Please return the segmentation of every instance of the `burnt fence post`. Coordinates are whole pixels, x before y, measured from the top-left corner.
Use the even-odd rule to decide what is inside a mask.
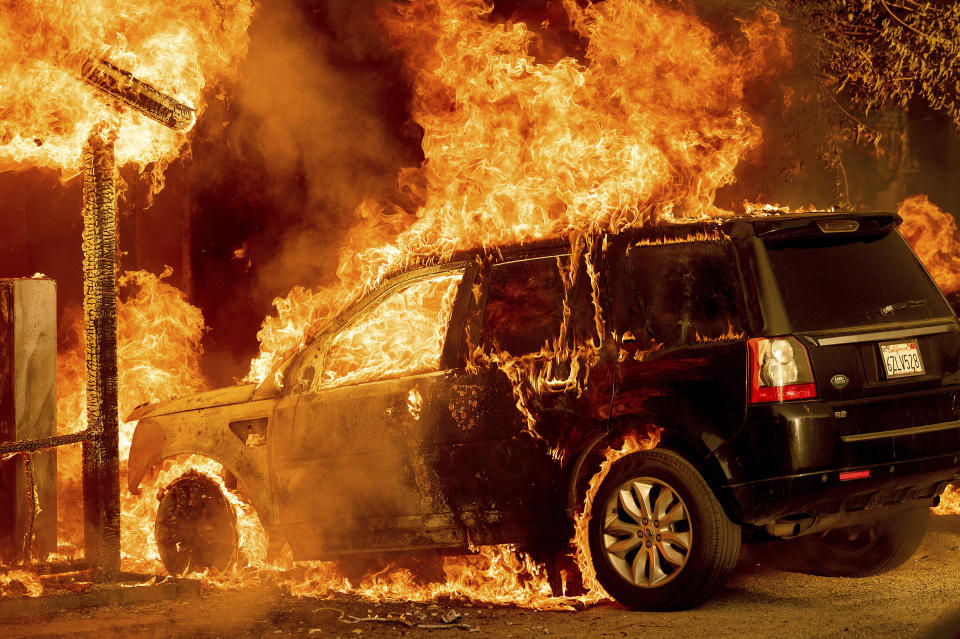
[[[90,439],[83,442],[83,485],[86,558],[98,566],[99,578],[104,581],[117,581],[120,569],[120,509],[117,371],[117,326],[116,237],[117,219],[116,196],[116,172],[113,141],[95,132],[89,139],[83,154],[83,252],[86,382],[86,408]]]

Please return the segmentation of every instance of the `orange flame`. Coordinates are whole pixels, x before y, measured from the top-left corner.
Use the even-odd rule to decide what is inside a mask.
[[[437,369],[446,332],[432,332],[434,327],[446,327],[453,307],[454,298],[461,280],[461,272],[412,283],[397,295],[393,296],[354,325],[340,332],[330,346],[326,359],[339,367],[325,369],[322,383],[327,387],[363,382],[394,373],[411,374]],[[394,334],[394,339],[384,345],[378,341],[383,334]],[[403,331],[397,335],[393,329]]]
[[[381,215],[375,204],[366,201],[357,212],[360,221],[343,250],[336,286],[308,293],[296,289],[286,301],[277,301],[278,316],[267,320],[261,333],[261,354],[252,365],[250,379],[261,380],[297,342],[276,339],[283,334],[301,336],[363,290],[372,289],[391,272],[477,245],[489,247],[581,231],[622,229],[665,217],[693,218],[724,214],[711,204],[717,189],[734,181],[734,169],[742,156],[759,143],[760,132],[742,106],[744,85],[753,78],[777,72],[788,63],[788,33],[774,13],[762,9],[753,22],[744,25],[739,46],[720,45],[718,36],[686,6],[666,6],[647,0],[610,0],[581,8],[571,0],[564,2],[571,24],[588,43],[584,61],[566,57],[551,63],[539,61],[531,50],[538,34],[523,23],[496,24],[490,20],[491,7],[480,0],[421,0],[400,6],[387,23],[405,57],[415,90],[414,117],[424,130],[423,149],[427,159],[420,168],[401,171],[400,185],[422,203],[413,224],[404,229],[399,216]],[[299,308],[308,296],[310,309]]]
[[[905,239],[909,243],[944,294],[950,294],[960,290],[960,237],[954,217],[933,204],[926,195],[914,195],[904,200],[898,207],[898,213],[903,219],[900,230]]]
[[[202,313],[187,302],[182,292],[163,281],[173,272],[167,268],[159,277],[143,271],[127,272],[120,280],[121,287],[132,287],[134,292],[118,307],[118,367],[119,413],[121,420],[140,403],[159,401],[204,390],[205,384],[199,374],[200,341],[204,330]],[[121,530],[124,565],[132,569],[153,570],[160,565],[152,530],[157,504],[153,496],[135,496],[122,490]],[[79,320],[73,329],[78,336],[74,348],[61,352],[58,361],[58,408],[59,432],[64,433],[82,430],[86,425],[82,332]],[[61,447],[58,454],[60,525],[59,533],[65,552],[74,553],[82,544],[81,460],[79,446]],[[125,465],[135,424],[121,421],[120,440],[121,474],[126,473]],[[181,473],[170,471],[169,482]]]
[[[684,4],[661,5],[650,0],[609,0],[582,8],[573,0],[563,1],[571,25],[586,43],[585,58],[542,62],[532,50],[538,34],[524,23],[495,24],[483,0],[416,0],[401,6],[386,20],[407,61],[415,94],[414,117],[423,128],[424,165],[401,172],[400,185],[421,204],[412,225],[366,201],[357,212],[360,222],[344,248],[336,286],[321,290],[294,289],[260,329],[261,355],[251,364],[250,379],[261,380],[336,312],[401,269],[447,257],[457,249],[519,243],[549,236],[619,230],[664,218],[700,218],[725,214],[712,205],[716,190],[733,181],[736,163],[760,141],[760,132],[742,106],[744,85],[756,77],[777,72],[788,62],[788,36],[775,13],[763,9],[743,28],[739,43],[728,46]],[[266,563],[266,539],[250,509],[224,490],[241,515],[240,536],[248,564],[205,579],[226,587],[258,579],[284,581],[296,595],[351,590],[372,598],[428,599],[443,595],[537,607],[566,607],[570,600],[553,598],[541,568],[511,547],[482,547],[475,556],[444,559],[445,584],[416,585],[406,571],[390,570],[367,577],[355,588],[330,563],[312,562],[295,578],[287,561]],[[142,402],[195,392],[201,387],[196,358],[203,321],[176,291],[147,273],[132,278],[142,291],[120,308],[121,415]],[[204,46],[168,68],[148,66],[172,48],[168,39],[151,43],[150,23],[157,11],[180,15],[181,6],[139,10],[135,27],[109,13],[108,0],[98,0],[98,17],[111,27],[66,40],[68,50],[106,57],[191,104],[199,104],[204,77],[177,75],[183,68],[225,70],[243,51],[250,4],[241,2],[200,13],[200,23],[178,33],[187,38],[202,32]],[[54,90],[40,92],[36,103],[4,125],[11,135],[0,151],[2,163],[71,167],[90,126],[103,119],[86,87],[71,85],[71,60],[49,52],[45,34],[36,57]],[[561,338],[530,359],[497,354],[491,362],[509,373],[533,435],[537,424],[524,405],[524,393],[554,382],[578,389],[597,351],[594,344],[568,344]],[[124,494],[124,565],[144,570],[158,566],[153,530],[154,500]],[[111,115],[121,128],[117,150],[119,162],[171,157],[183,140],[153,124],[145,135],[128,129],[140,123],[140,115]],[[613,460],[656,445],[659,433],[628,438],[623,447],[605,452],[606,461],[590,484],[586,509]],[[427,365],[417,347],[444,337],[411,333],[406,352],[376,363],[377,371],[401,358],[409,366]],[[583,545],[588,514],[577,519],[578,557],[592,591],[583,601],[602,598]],[[74,431],[81,427],[82,392],[63,396],[59,407]],[[63,133],[29,145],[30,128],[49,121],[61,117]],[[202,459],[165,469],[161,483],[193,466],[215,478],[220,469]],[[424,306],[434,317],[449,310],[453,283]],[[65,353],[60,370],[81,381],[79,358]],[[363,378],[370,370],[360,367],[339,373],[336,383]],[[65,9],[34,20],[50,33]],[[566,378],[554,380],[551,369],[560,358],[570,361]],[[226,31],[239,35],[236,48],[222,46]],[[412,394],[408,409],[419,412],[420,399]],[[123,425],[124,451],[129,447],[130,427]],[[203,22],[221,10],[221,22]],[[175,326],[160,326],[165,318],[174,318]],[[220,56],[211,67],[210,49]],[[604,321],[597,308],[598,331]],[[104,39],[107,32],[126,35]]]
[[[0,5],[0,102],[6,106],[0,115],[0,171],[36,165],[69,171],[78,169],[82,147],[95,126],[105,122],[119,133],[115,154],[119,164],[136,163],[142,170],[148,163],[175,159],[188,139],[185,133],[172,131],[128,109],[121,109],[80,80],[80,68],[86,59],[107,59],[179,100],[203,110],[202,89],[230,77],[248,47],[246,32],[254,10],[251,0],[205,3],[182,0],[162,2],[121,2],[117,0],[86,0],[82,3],[59,0],[26,0]]]
[[[286,354],[299,347],[335,313],[397,271],[450,256],[455,250],[518,243],[551,236],[620,230],[665,218],[701,218],[725,214],[713,206],[715,191],[734,180],[734,169],[742,156],[759,143],[760,131],[742,107],[744,84],[759,76],[774,73],[788,64],[788,35],[775,13],[762,9],[753,22],[745,25],[738,46],[719,45],[719,38],[685,6],[664,6],[648,0],[610,0],[581,8],[572,0],[563,2],[572,26],[587,43],[585,58],[542,62],[530,51],[538,35],[524,23],[494,24],[490,5],[480,0],[419,0],[399,6],[387,24],[406,60],[415,92],[414,117],[423,128],[424,165],[400,172],[400,186],[420,203],[415,222],[405,227],[400,216],[383,215],[375,204],[366,201],[357,212],[359,222],[343,249],[337,284],[322,290],[294,289],[286,299],[275,301],[277,315],[266,320],[260,333],[261,354],[251,365],[249,380],[262,381]],[[552,598],[541,569],[509,547],[482,548],[478,557],[445,560],[446,584],[418,587],[404,571],[387,571],[363,581],[357,591],[374,598],[401,594],[405,599],[430,598],[441,594],[540,607],[564,607],[570,600]],[[597,355],[595,344],[568,344],[562,336],[539,353],[522,357],[474,352],[470,366],[499,366],[512,379],[518,408],[526,416],[531,434],[536,436],[536,421],[526,406],[527,394],[551,383],[578,390]],[[313,564],[292,592],[311,595],[351,587],[329,562]],[[604,466],[591,483],[588,504],[610,464],[623,455],[657,445],[657,431],[645,437],[630,437],[620,449],[607,451]],[[604,595],[592,575],[585,539],[586,515],[577,520],[578,557],[592,591],[583,601],[596,601]],[[556,380],[551,372],[562,360],[566,377]],[[425,337],[409,333],[406,348],[412,348]],[[599,306],[595,314],[599,331],[604,327]]]
[[[577,563],[580,570],[584,586],[588,591],[588,602],[593,603],[609,596],[597,580],[593,565],[589,546],[588,531],[593,501],[603,481],[606,477],[613,463],[625,456],[639,451],[653,449],[659,444],[661,428],[650,426],[645,434],[634,433],[627,435],[619,448],[606,448],[602,453],[603,461],[599,469],[589,481],[583,508],[577,515],[575,521],[575,533],[573,541]]]
[[[954,217],[931,202],[926,195],[914,195],[901,202],[898,208],[898,213],[903,219],[900,230],[905,240],[909,243],[944,294],[949,295],[960,290],[960,237]],[[931,511],[938,515],[960,514],[960,490],[950,484],[940,498],[940,504]]]
[[[43,591],[43,586],[37,576],[23,570],[11,570],[9,571],[0,572],[0,597],[6,597],[25,596],[36,597],[41,595]]]
[[[933,513],[937,515],[960,515],[960,489],[953,485],[949,485],[940,497],[940,502],[938,506],[932,509]]]

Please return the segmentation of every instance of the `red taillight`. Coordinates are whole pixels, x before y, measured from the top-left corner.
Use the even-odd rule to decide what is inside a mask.
[[[814,398],[818,397],[812,369],[806,349],[800,341],[791,336],[778,338],[753,338],[748,340],[750,363],[751,389],[751,403],[778,402]]]
[[[839,480],[842,481],[869,478],[871,474],[871,470],[863,470],[861,471],[853,471],[843,472],[839,473]]]

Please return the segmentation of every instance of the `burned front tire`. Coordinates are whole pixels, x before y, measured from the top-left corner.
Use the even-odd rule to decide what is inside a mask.
[[[634,610],[673,610],[693,607],[708,598],[724,581],[736,564],[739,554],[741,530],[727,516],[704,479],[690,463],[670,450],[652,450],[631,454],[614,463],[593,500],[589,530],[590,550],[598,581],[614,599]]]
[[[158,496],[160,500],[155,527],[155,532],[162,563],[171,574],[179,575],[189,571],[198,571],[209,568],[223,571],[237,559],[238,545],[235,511],[213,479],[192,469],[169,484]]]
[[[833,529],[822,533],[800,537],[789,542],[795,550],[794,555],[799,563],[798,571],[823,576],[848,577],[863,577],[879,574],[894,569],[908,560],[918,548],[926,532],[931,510],[924,506],[898,509],[875,523]]]

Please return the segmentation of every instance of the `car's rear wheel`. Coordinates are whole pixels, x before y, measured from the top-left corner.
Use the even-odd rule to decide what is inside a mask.
[[[704,601],[720,586],[736,565],[739,553],[741,532],[739,526],[730,521],[704,479],[692,465],[676,453],[664,450],[650,450],[628,455],[614,463],[593,500],[589,530],[590,550],[598,581],[616,600],[632,609],[647,610],[672,610],[692,607]]]
[[[900,509],[875,523],[834,529],[818,534],[800,537],[790,542],[795,548],[801,571],[822,576],[863,577],[882,573],[894,569],[908,560],[918,548],[926,532],[931,510],[926,507]]]
[[[160,502],[155,527],[155,532],[162,563],[171,574],[179,575],[189,571],[198,571],[209,568],[224,570],[236,560],[238,552],[238,540],[236,528],[236,512],[213,479],[196,471],[191,470],[170,483],[159,495]]]

